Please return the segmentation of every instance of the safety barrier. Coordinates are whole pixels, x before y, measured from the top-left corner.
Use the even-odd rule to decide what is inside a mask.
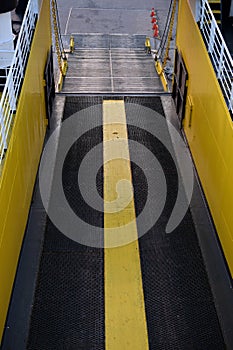
[[[213,65],[220,85],[228,107],[233,114],[233,60],[222,35],[213,13],[207,0],[200,0],[199,12],[200,28],[202,34],[210,57]]]
[[[32,40],[35,28],[38,11],[38,0],[29,0],[22,24],[20,32],[18,37],[16,46],[11,66],[8,73],[5,86],[3,90],[2,96],[0,102],[0,166],[2,162],[9,144],[10,136],[11,131],[18,100],[23,81],[25,71],[30,50]]]
[[[48,55],[51,49],[52,42],[50,16],[50,1],[47,0],[39,1],[38,17],[35,27],[34,34],[24,30],[23,35],[28,36],[33,36],[28,59],[24,58],[27,62],[24,76],[20,83],[23,87],[18,87],[17,99],[11,100],[16,103],[16,107],[15,115],[12,116],[12,125],[8,134],[7,151],[0,167],[1,174],[0,177],[0,287],[0,344],[4,328],[9,304],[25,230],[27,223],[34,185],[44,141],[47,123],[45,84],[45,73],[47,65]],[[33,19],[36,20],[36,8],[32,9],[32,5],[37,4],[32,0],[27,11],[24,27],[29,21],[29,11],[33,16],[30,20],[33,29]],[[13,67],[11,70],[12,79],[8,81],[8,85],[16,76]],[[13,98],[15,98],[15,92],[16,86],[12,92]],[[20,79],[22,73],[18,73]],[[22,50],[22,44],[19,46]],[[7,115],[11,116],[11,112]],[[22,43],[22,36],[20,42]]]
[[[185,117],[182,124],[192,155],[208,204],[231,275],[233,278],[233,231],[232,208],[233,186],[232,188],[233,168],[232,150],[233,148],[233,129],[232,116],[224,98],[223,93],[212,64],[211,59],[204,42],[200,27],[196,22],[195,14],[189,0],[182,0],[179,4],[179,8],[177,34],[177,47],[182,56],[188,75],[188,81],[187,96],[185,112]]]

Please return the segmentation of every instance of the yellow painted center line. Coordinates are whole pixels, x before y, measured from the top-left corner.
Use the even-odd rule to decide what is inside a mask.
[[[107,100],[103,102],[103,118],[104,124],[103,129],[104,151],[104,209],[105,247],[114,247],[116,248],[105,248],[104,264],[105,270],[105,326],[106,350],[119,350],[124,349],[131,350],[146,350],[149,348],[143,290],[136,221],[134,199],[132,193],[132,178],[129,157],[129,152],[125,110],[124,101],[115,101]],[[126,245],[116,247],[124,240],[125,235],[130,243]],[[115,233],[119,231],[119,242]],[[112,236],[111,229],[115,230]]]

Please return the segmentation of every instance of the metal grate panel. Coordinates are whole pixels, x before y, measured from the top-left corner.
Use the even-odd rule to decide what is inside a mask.
[[[105,341],[104,330],[104,291],[103,250],[84,246],[70,240],[56,229],[52,222],[48,219],[35,296],[31,320],[30,332],[27,346],[27,350],[41,350],[68,349],[103,350]],[[91,212],[83,204],[83,200],[77,187],[72,185],[76,183],[78,169],[83,155],[96,144],[102,141],[102,128],[95,128],[87,135],[78,140],[71,148],[63,168],[63,181],[65,194],[74,211],[93,225],[103,226],[103,213]],[[63,120],[67,118],[79,110],[99,102],[99,98],[71,98],[66,101]],[[103,176],[101,168],[97,178],[97,186],[101,196],[103,192]],[[96,121],[98,124],[98,115],[93,115]]]
[[[128,137],[146,146],[158,159],[164,171],[167,183],[168,194],[165,206],[160,218],[151,230],[139,240],[144,293],[150,349],[163,350],[225,349],[223,340],[208,280],[191,214],[189,210],[180,225],[170,234],[165,234],[165,228],[177,197],[177,172],[174,162],[163,144],[146,131],[128,124]],[[104,309],[104,259],[102,250],[82,246],[68,239],[55,228],[48,219],[31,322],[31,327],[27,350],[81,349],[90,350],[101,350],[105,348]],[[80,204],[80,196],[76,188],[69,189],[69,185],[74,182],[82,157],[89,148],[102,141],[102,129],[96,127],[91,133],[82,139],[71,148],[63,172],[63,179],[66,195],[74,210],[99,226],[103,225],[103,217]],[[122,97],[126,102],[138,104],[138,111],[130,116],[130,109],[126,107],[127,121],[138,118],[152,126],[155,118],[145,118],[140,112],[140,105],[151,108],[164,116],[163,108],[159,97]],[[143,172],[136,164],[131,163],[135,195],[136,214],[139,215],[146,203],[148,187],[146,178]],[[64,115],[64,120],[77,111],[103,101],[104,97],[67,97]],[[100,168],[97,178],[97,186],[99,193],[103,196],[103,170]],[[150,166],[146,154],[141,154],[145,168]],[[133,160],[135,150],[130,146],[130,155]],[[153,215],[153,207],[150,214]]]
[[[177,172],[174,163],[163,145],[154,137],[144,130],[130,126],[128,128],[129,137],[146,146],[156,156],[163,168],[167,182],[168,192],[166,203],[163,211],[158,221],[152,229],[139,240],[144,291],[150,350],[164,350],[225,349],[224,343],[219,324],[209,284],[194,225],[190,211],[186,215],[178,227],[170,234],[165,233],[165,228],[175,202],[177,194]],[[132,166],[132,172],[134,184],[136,215],[140,212],[147,193],[147,184],[142,176],[140,182],[135,181],[136,169]],[[161,103],[159,98],[127,98],[127,101],[144,105],[164,115]],[[127,118],[144,118],[139,111],[132,116],[128,113]],[[144,161],[145,168],[150,166],[145,154],[139,155]],[[144,119],[146,124],[152,127],[155,120],[151,118]],[[130,156],[134,156],[134,149],[130,147]],[[150,215],[154,215],[152,207]]]

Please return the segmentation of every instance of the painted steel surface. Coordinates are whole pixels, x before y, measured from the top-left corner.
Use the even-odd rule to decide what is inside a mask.
[[[149,349],[146,318],[140,261],[139,247],[137,237],[138,237],[134,199],[132,199],[126,208],[124,201],[128,201],[130,195],[128,191],[128,182],[132,184],[132,176],[131,172],[129,150],[125,106],[123,100],[115,101],[110,100],[103,103],[103,110],[104,170],[104,196],[105,200],[104,221],[105,228],[115,228],[124,227],[122,234],[129,237],[133,241],[129,244],[112,248],[105,248],[104,262],[105,266],[105,329],[106,349],[123,349],[126,345],[128,349]],[[124,178],[123,195],[120,200],[116,200],[116,192],[115,185]],[[121,148],[122,159],[114,159],[115,150],[118,139],[126,141]],[[115,238],[111,233],[105,231],[105,245],[109,247],[114,242]],[[116,204],[112,207],[113,212],[109,213],[106,207],[110,202]],[[119,231],[118,239],[121,243],[121,236]],[[131,223],[130,228],[124,225]],[[113,159],[108,161],[105,159]]]
[[[233,245],[233,226],[232,205],[233,189],[232,185],[233,171],[233,159],[232,155],[233,143],[233,129],[232,120],[220,88],[203,40],[197,24],[195,21],[188,1],[182,0],[179,4],[179,10],[177,36],[177,45],[180,52],[181,52],[189,74],[188,91],[188,100],[184,123],[184,129],[194,160],[209,206],[232,277],[233,275],[233,257],[232,253]]]
[[[0,102],[0,167],[2,162],[10,141],[12,129],[15,117],[15,113],[24,78],[26,68],[35,29],[38,13],[38,9],[36,5],[36,0],[31,0],[28,7],[23,20],[19,35],[17,39],[17,43],[14,51],[10,52],[10,56],[5,56],[3,51],[3,55],[0,54],[0,67],[10,66],[9,71],[6,70],[6,80],[4,84],[2,96]],[[9,19],[11,28],[11,21],[9,17]],[[13,48],[13,42],[11,44]]]
[[[2,174],[0,180],[0,211],[1,215],[0,238],[0,336],[1,339],[9,303],[20,251],[28,216],[32,193],[45,134],[46,124],[46,116],[43,80],[44,68],[51,43],[49,5],[49,1],[44,1],[42,5],[32,45],[29,59],[19,100],[11,139],[4,163]]]

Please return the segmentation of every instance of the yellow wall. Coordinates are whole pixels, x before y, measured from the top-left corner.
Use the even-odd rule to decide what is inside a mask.
[[[188,0],[181,0],[179,3],[179,12],[177,34],[177,46],[183,57],[189,75],[188,90],[188,98],[193,104],[193,111],[190,121],[190,112],[189,103],[187,104],[184,125],[184,129],[197,169],[214,221],[232,276],[233,276],[233,164],[233,127],[231,118],[218,83],[198,27],[194,20],[189,4]]]
[[[9,147],[7,151],[2,174],[0,178],[0,341],[2,336],[16,270],[20,251],[25,229],[36,175],[44,138],[46,127],[46,115],[43,82],[43,76],[46,59],[51,45],[50,16],[49,1],[45,0],[42,5],[31,49],[23,86],[21,92]]]

